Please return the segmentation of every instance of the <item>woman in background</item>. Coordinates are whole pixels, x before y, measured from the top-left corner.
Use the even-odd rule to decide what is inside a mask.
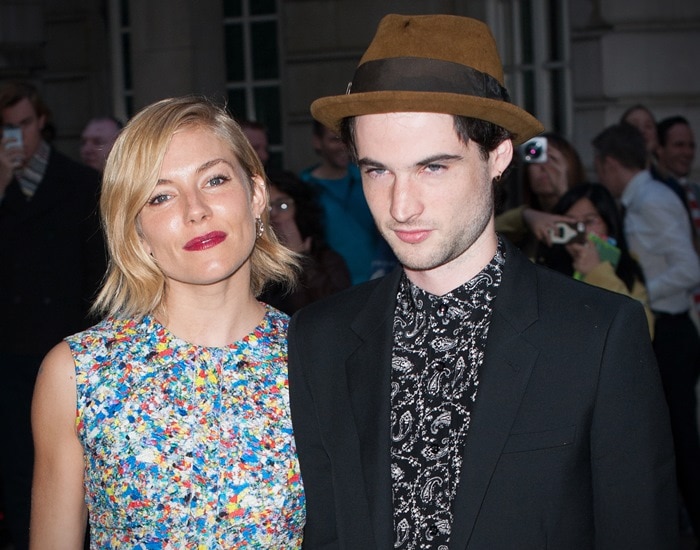
[[[497,216],[495,222],[497,231],[508,238],[531,258],[535,258],[536,250],[539,242],[549,242],[550,233],[555,223],[567,220],[561,216],[552,213],[553,207],[564,193],[575,185],[584,181],[585,173],[580,157],[571,143],[563,137],[553,132],[548,132],[541,135],[547,140],[547,158],[545,162],[534,162],[524,163],[523,178],[523,204]]]
[[[655,156],[658,145],[658,133],[656,121],[654,116],[650,109],[641,104],[636,104],[626,110],[621,117],[620,122],[628,124],[637,128],[643,136],[647,151],[650,166],[655,165]]]
[[[268,173],[270,196],[270,223],[281,242],[300,255],[302,269],[298,284],[291,292],[277,284],[272,284],[260,298],[265,302],[291,315],[298,309],[319,299],[349,287],[351,283],[350,273],[344,259],[327,244],[323,224],[323,210],[316,198],[314,189],[290,171]]]
[[[110,253],[109,272],[93,309],[106,316],[100,323],[59,343],[46,357],[37,380],[32,412],[36,452],[31,528],[31,548],[81,549],[88,517],[91,548],[299,548],[306,514],[288,407],[286,315],[256,300],[255,296],[269,280],[292,283],[296,266],[292,254],[279,244],[268,224],[268,201],[263,167],[237,124],[224,110],[196,97],[163,100],[144,109],[124,128],[107,161],[100,207]]]
[[[595,183],[583,183],[574,187],[564,194],[553,209],[553,213],[560,214],[585,227],[585,234],[580,239],[574,239],[565,245],[540,246],[540,263],[593,285],[632,297],[643,304],[649,324],[650,333],[653,337],[653,316],[649,307],[649,302],[641,267],[629,252],[624,235],[622,221],[615,201],[610,193],[603,185]]]

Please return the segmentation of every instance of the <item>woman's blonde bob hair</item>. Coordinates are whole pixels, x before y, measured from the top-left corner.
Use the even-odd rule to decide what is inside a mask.
[[[174,132],[186,127],[205,128],[229,145],[240,165],[243,179],[248,183],[248,197],[252,196],[255,175],[266,181],[263,166],[237,123],[225,110],[208,99],[196,95],[161,100],[145,108],[132,118],[119,135],[109,156],[105,167],[100,204],[101,216],[109,253],[109,263],[103,285],[93,305],[93,311],[101,315],[140,316],[153,312],[161,306],[166,292],[166,278],[154,260],[142,246],[139,230],[138,216],[156,186],[164,157]],[[278,242],[269,224],[269,210],[265,208],[261,217],[264,229],[256,241],[251,256],[251,292],[257,296],[268,282],[274,281],[293,286],[298,270],[297,256]],[[269,201],[267,189],[265,195],[266,206]]]

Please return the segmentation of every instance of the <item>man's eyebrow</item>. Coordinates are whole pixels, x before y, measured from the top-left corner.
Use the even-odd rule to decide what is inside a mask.
[[[381,168],[383,169],[387,167],[382,163],[380,162],[367,157],[358,160],[358,166],[363,167],[372,166],[370,167]]]
[[[416,166],[424,166],[440,162],[449,161],[460,160],[464,159],[462,155],[452,154],[448,154],[437,154],[426,158],[416,163]]]
[[[421,160],[415,163],[416,168],[440,162],[459,160],[463,159],[463,155],[440,153]],[[383,169],[387,167],[384,164],[380,162],[367,157],[358,160],[358,165],[361,167],[365,167],[369,166]]]

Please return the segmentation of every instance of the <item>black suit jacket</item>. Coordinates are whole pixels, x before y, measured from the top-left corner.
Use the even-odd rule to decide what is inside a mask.
[[[3,329],[0,333],[0,347],[3,352],[40,358],[62,338],[86,327],[92,322],[86,315],[105,270],[106,258],[97,209],[99,186],[99,173],[74,161],[52,148],[44,178],[31,200],[27,200],[15,179],[10,183],[0,204],[0,316],[3,320]]]
[[[642,307],[633,300],[586,285],[532,264],[517,250],[508,245],[502,283],[497,292],[477,398],[466,444],[463,469],[456,498],[450,549],[584,549],[595,548],[674,549],[678,544],[674,459],[667,413]],[[390,550],[393,546],[393,515],[390,470],[390,374],[392,351],[392,324],[400,269],[383,279],[372,281],[301,310],[292,319],[289,334],[289,374],[292,417],[307,499],[305,549]]]

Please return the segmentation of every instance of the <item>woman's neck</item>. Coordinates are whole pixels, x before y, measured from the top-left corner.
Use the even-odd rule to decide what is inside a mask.
[[[178,295],[177,299],[166,299],[162,307],[153,315],[174,335],[186,341],[200,346],[223,347],[239,340],[251,332],[261,321],[265,312],[264,306],[249,291],[243,296],[234,296],[207,295],[205,292],[187,296]]]

